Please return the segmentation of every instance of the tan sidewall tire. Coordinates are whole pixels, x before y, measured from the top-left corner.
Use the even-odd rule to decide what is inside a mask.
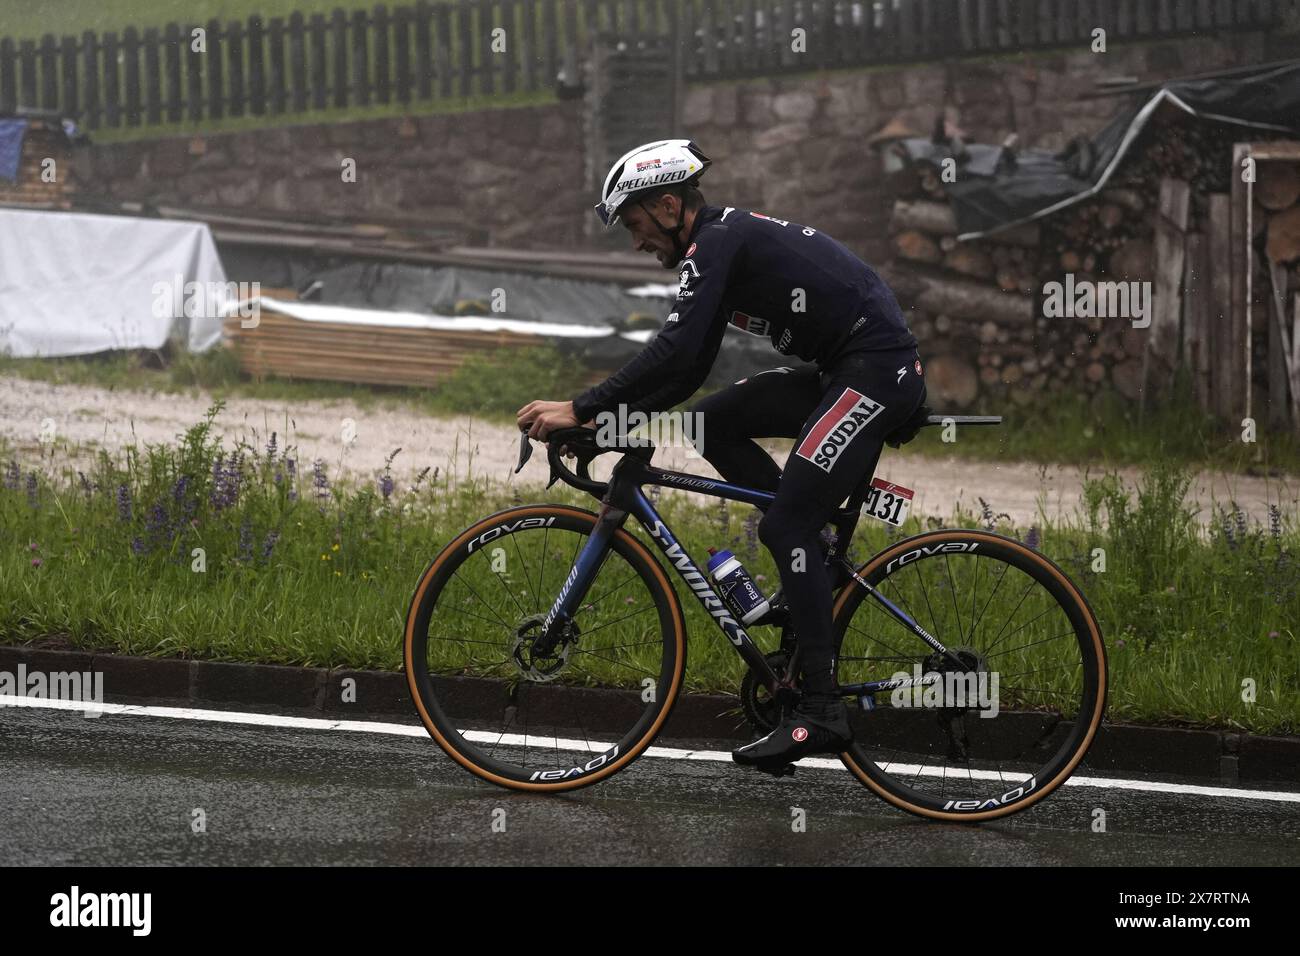
[[[986,532],[961,530],[931,532],[904,539],[874,557],[857,571],[860,577],[866,578],[899,555],[925,544],[933,545],[954,541],[983,539],[1000,547],[1019,551],[1041,565],[1076,601],[1085,620],[1100,672],[1098,690],[1086,735],[1065,767],[1033,794],[999,809],[969,813],[944,812],[914,805],[882,787],[864,771],[850,751],[840,754],[841,761],[861,782],[884,800],[902,810],[931,819],[948,822],[975,823],[996,819],[1026,809],[1049,795],[1071,775],[1090,747],[1104,714],[1107,692],[1107,661],[1099,626],[1090,605],[1071,581],[1053,562],[1014,539]],[[842,590],[833,607],[833,618],[837,634],[841,632],[840,616],[858,586],[851,580]]]
[[[414,652],[417,613],[428,588],[439,572],[459,549],[478,535],[504,521],[548,515],[563,515],[583,521],[594,527],[598,516],[589,511],[562,505],[534,505],[509,509],[483,519],[463,532],[443,549],[421,576],[407,614],[403,642],[404,666],[411,695],[424,727],[445,752],[469,772],[487,781],[510,789],[553,793],[575,789],[597,783],[625,768],[649,747],[668,719],[682,686],[686,657],[686,633],[683,613],[677,595],[659,562],[643,543],[621,528],[615,534],[616,538],[627,545],[651,570],[653,579],[662,587],[669,603],[674,630],[675,660],[671,683],[659,714],[647,732],[613,762],[575,780],[543,783],[512,780],[480,767],[449,743],[427,710],[414,671]]]

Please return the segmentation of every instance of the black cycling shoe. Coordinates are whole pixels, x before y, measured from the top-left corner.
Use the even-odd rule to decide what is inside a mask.
[[[786,765],[812,754],[838,754],[844,751],[852,741],[847,709],[842,699],[836,695],[806,694],[791,715],[785,718],[778,727],[766,736],[750,744],[733,750],[733,760],[739,764],[765,770]]]

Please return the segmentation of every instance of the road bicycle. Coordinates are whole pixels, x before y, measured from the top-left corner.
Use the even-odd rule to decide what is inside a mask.
[[[647,495],[646,486],[659,486],[763,507],[774,494],[651,465],[654,445],[631,437],[600,445],[592,429],[571,427],[548,435],[549,488],[557,479],[600,500],[598,513],[563,504],[522,505],[485,517],[454,537],[421,574],[406,619],[403,656],[412,698],[427,731],[449,756],[482,780],[519,791],[560,792],[604,781],[646,753],[668,720],[683,687],[688,639],[683,606],[651,542],[748,668],[738,690],[741,710],[757,736],[769,732],[800,700],[799,647],[786,609],[776,600],[765,618],[747,627],[737,620]],[[909,491],[874,478],[874,462],[860,485],[831,518],[822,556],[832,581],[837,690],[851,704],[853,743],[838,758],[859,781],[894,807],[932,819],[961,822],[989,821],[1028,808],[1060,786],[1083,760],[1104,715],[1107,683],[1106,657],[1098,621],[1078,587],[1045,555],[1013,538],[983,530],[937,529],[895,541],[856,568],[845,556],[862,515],[900,525]],[[897,448],[928,425],[997,425],[1001,417],[935,415],[924,405],[886,441]],[[605,481],[592,479],[589,463],[608,451],[622,454]],[[523,433],[517,472],[528,459],[533,446]],[[778,775],[794,772],[789,765],[764,769]],[[637,519],[644,535],[629,530],[628,517]],[[749,632],[762,629],[767,650]],[[560,451],[577,458],[573,471]]]

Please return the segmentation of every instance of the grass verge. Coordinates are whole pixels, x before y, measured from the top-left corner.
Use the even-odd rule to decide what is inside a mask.
[[[400,639],[412,589],[424,568],[445,543],[478,518],[520,501],[485,479],[428,472],[404,478],[387,469],[374,481],[339,484],[321,463],[298,462],[294,448],[223,447],[210,431],[219,403],[176,444],[127,449],[119,459],[102,452],[90,474],[59,465],[56,450],[31,469],[6,460],[0,494],[0,636],[18,643],[61,634],[78,646],[133,654],[386,669],[401,667]],[[1220,512],[1203,532],[1182,502],[1189,475],[1169,462],[1151,470],[1137,487],[1127,487],[1113,474],[1089,481],[1076,519],[1027,529],[1010,528],[987,504],[982,515],[955,513],[951,525],[985,527],[1022,538],[1061,565],[1087,595],[1103,626],[1111,665],[1110,719],[1293,734],[1299,729],[1300,583],[1295,516],[1274,512],[1266,526],[1250,526],[1241,511]],[[664,495],[660,509],[699,564],[706,545],[733,548],[768,592],[776,587],[776,567],[757,541],[755,513],[732,503],[701,507],[692,498]],[[687,690],[734,692],[742,675],[742,663],[676,581],[687,614],[690,645]],[[541,607],[558,589],[568,566],[558,559],[549,574],[518,580],[493,600],[495,612],[514,617],[513,603]],[[850,553],[859,562],[902,535],[925,529],[914,520],[901,531],[873,523],[861,529]],[[546,499],[591,508],[593,500],[555,487]],[[473,659],[447,663],[449,670],[474,671]],[[766,647],[777,639],[763,628],[756,636]]]

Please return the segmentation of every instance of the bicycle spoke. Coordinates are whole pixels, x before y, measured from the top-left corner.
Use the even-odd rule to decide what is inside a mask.
[[[1070,605],[1052,589],[1050,573],[1039,559],[1001,545],[987,545],[978,552],[939,549],[950,537],[925,548],[920,555],[873,581],[874,591],[916,622],[926,621],[938,641],[973,658],[969,670],[941,665],[942,682],[897,689],[877,704],[880,724],[876,731],[858,731],[854,752],[859,765],[908,809],[923,807],[946,814],[990,812],[999,817],[1007,805],[1028,796],[1031,803],[1045,790],[1002,798],[1035,777],[1041,785],[1066,769],[1069,749],[1040,746],[1062,721],[1075,720],[1093,676]],[[896,616],[865,589],[852,595],[837,620],[841,685],[882,680],[931,655],[928,647],[912,655],[898,646]],[[984,705],[986,667],[999,680],[996,710]],[[1012,713],[1034,718],[1024,725],[983,723]],[[1071,728],[1068,739],[1084,745],[1082,733]],[[1008,575],[1013,569],[1025,579],[1018,587]],[[892,626],[880,623],[880,613],[895,621]],[[971,698],[978,682],[981,704]]]
[[[944,558],[946,571],[948,578],[950,591],[957,623],[957,633],[964,637],[965,632],[962,627],[960,612],[957,602],[957,594],[956,582],[953,578],[951,568],[951,555],[945,552]]]
[[[995,657],[1001,656],[1031,647],[1074,636],[1072,632],[1068,632],[1048,638],[1001,651],[996,654],[991,654],[985,653],[986,660],[990,660]]]

